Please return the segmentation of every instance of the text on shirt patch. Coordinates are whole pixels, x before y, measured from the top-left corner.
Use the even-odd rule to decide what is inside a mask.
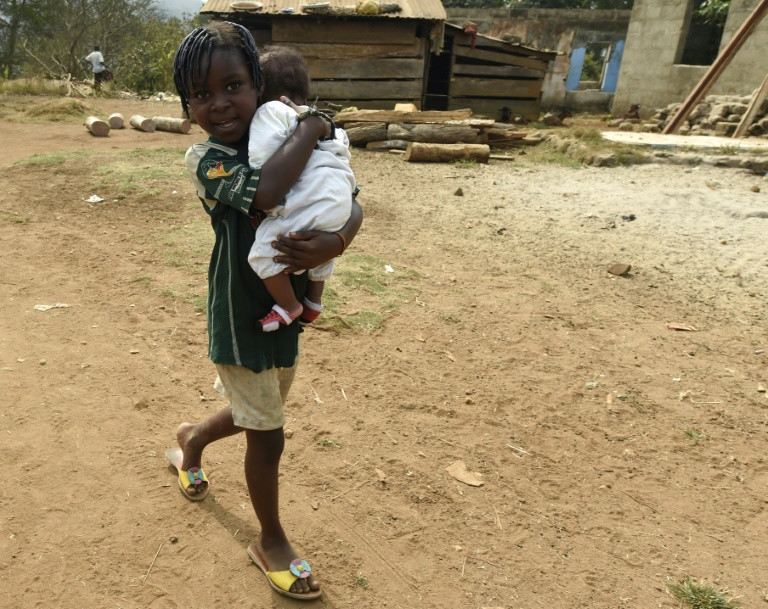
[[[232,187],[230,193],[230,200],[234,199],[233,198],[234,194],[239,194],[244,184],[245,180],[245,172],[243,171],[238,173],[233,182]]]

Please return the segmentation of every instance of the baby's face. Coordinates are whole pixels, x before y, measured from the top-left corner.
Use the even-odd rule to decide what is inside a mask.
[[[212,52],[207,80],[203,82],[189,82],[190,99],[189,106],[201,128],[224,143],[233,144],[242,139],[248,132],[251,120],[257,107],[258,92],[253,86],[250,70],[241,52],[235,49],[217,49]]]

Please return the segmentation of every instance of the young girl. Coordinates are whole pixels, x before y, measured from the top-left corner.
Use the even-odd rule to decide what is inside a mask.
[[[259,171],[249,168],[247,155],[248,131],[262,85],[258,54],[250,32],[238,24],[219,22],[195,29],[182,42],[175,57],[174,79],[185,114],[191,110],[200,126],[210,135],[208,141],[191,146],[186,155],[187,167],[216,235],[209,270],[208,314],[209,354],[217,369],[216,387],[231,404],[198,424],[182,423],[176,433],[179,446],[166,454],[178,470],[181,491],[189,500],[200,501],[209,493],[208,481],[201,467],[202,452],[210,442],[242,432],[246,433],[245,475],[251,501],[261,527],[261,535],[248,547],[248,553],[278,593],[307,601],[320,595],[320,587],[306,561],[301,560],[289,542],[280,522],[278,500],[278,467],[283,448],[283,402],[293,380],[298,354],[298,324],[283,326],[271,333],[256,332],[258,322],[271,308],[273,300],[246,260],[254,238],[254,227],[265,210],[278,204],[301,172],[318,139],[329,136],[331,124],[319,116],[308,117]],[[342,253],[342,240],[334,233],[307,231],[278,237],[276,260],[287,265],[286,274],[316,266]],[[347,243],[353,239],[363,219],[359,205],[353,202],[351,218],[339,232]],[[303,300],[307,273],[289,276],[298,299]]]
[[[335,264],[331,261],[309,270],[307,291],[303,303],[296,298],[288,276],[283,273],[284,266],[274,261],[275,251],[272,244],[277,235],[297,230],[312,229],[336,233],[348,220],[357,183],[350,165],[349,140],[342,129],[333,127],[333,136],[318,142],[296,184],[289,190],[283,203],[271,210],[259,227],[248,260],[255,272],[260,276],[276,303],[267,316],[260,320],[262,331],[274,331],[281,325],[287,325],[300,316],[300,321],[305,324],[314,321],[322,310],[321,299],[325,282],[332,273]],[[249,131],[249,159],[251,167],[260,168],[293,132],[301,121],[313,114],[306,105],[309,94],[310,80],[304,58],[296,51],[286,46],[272,46],[262,49],[260,62],[265,86]],[[299,105],[300,113],[279,100],[287,97]]]

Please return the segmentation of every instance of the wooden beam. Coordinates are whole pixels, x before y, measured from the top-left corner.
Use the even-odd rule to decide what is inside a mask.
[[[362,78],[421,79],[424,71],[424,60],[419,58],[400,58],[330,59],[308,58],[307,62],[309,73],[312,79],[357,79]]]
[[[504,65],[511,65],[536,69],[546,71],[549,63],[535,58],[522,57],[506,53],[494,51],[489,51],[458,46],[460,47],[454,47],[453,54],[457,57],[463,57],[477,59],[494,62]]]
[[[378,81],[356,80],[312,80],[310,94],[311,98],[316,96],[326,100],[343,99],[390,99],[400,102],[421,97],[423,86],[422,80],[386,80]]]
[[[538,99],[543,82],[539,80],[514,80],[467,78],[453,78],[450,85],[450,95],[458,97],[478,97],[527,98]]]
[[[334,120],[337,124],[342,126],[347,123],[354,122],[377,122],[442,123],[451,120],[460,120],[472,118],[472,111],[466,107],[450,111],[432,111],[402,112],[391,110],[368,110],[340,113],[334,116]]]
[[[676,133],[682,124],[715,83],[736,54],[763,18],[768,12],[768,0],[760,0],[759,3],[716,59],[690,94],[664,130],[663,133],[668,134]]]
[[[549,61],[557,56],[558,52],[540,50],[524,47],[516,44],[484,37],[479,35],[475,42],[475,48],[481,48],[495,49],[527,57],[536,57],[545,61]],[[458,34],[454,36],[454,45],[471,46],[472,39],[469,35],[463,34]]]
[[[288,45],[295,49],[307,59],[313,58],[336,59],[345,59],[403,57],[423,57],[421,40],[415,39],[411,44],[355,44],[333,43],[314,43],[292,42]]]
[[[449,110],[455,108],[471,108],[476,116],[484,116],[496,120],[502,120],[502,113],[501,109],[505,107],[509,109],[509,115],[513,118],[519,116],[534,121],[539,119],[541,105],[538,100],[520,100],[500,99],[478,98],[451,98],[449,101]]]
[[[746,112],[743,116],[732,137],[736,138],[744,136],[754,120],[767,96],[768,96],[768,74],[764,80],[761,86],[755,93],[751,100]]]
[[[452,73],[456,75],[486,76],[503,77],[518,77],[542,79],[546,73],[546,71],[507,65],[495,65],[459,64],[455,64]]]

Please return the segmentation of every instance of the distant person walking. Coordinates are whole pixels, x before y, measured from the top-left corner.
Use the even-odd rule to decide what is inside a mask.
[[[101,82],[105,80],[109,80],[111,74],[107,69],[104,63],[104,59],[98,45],[93,47],[93,51],[84,58],[84,61],[91,64],[94,78],[94,90],[100,90]]]

